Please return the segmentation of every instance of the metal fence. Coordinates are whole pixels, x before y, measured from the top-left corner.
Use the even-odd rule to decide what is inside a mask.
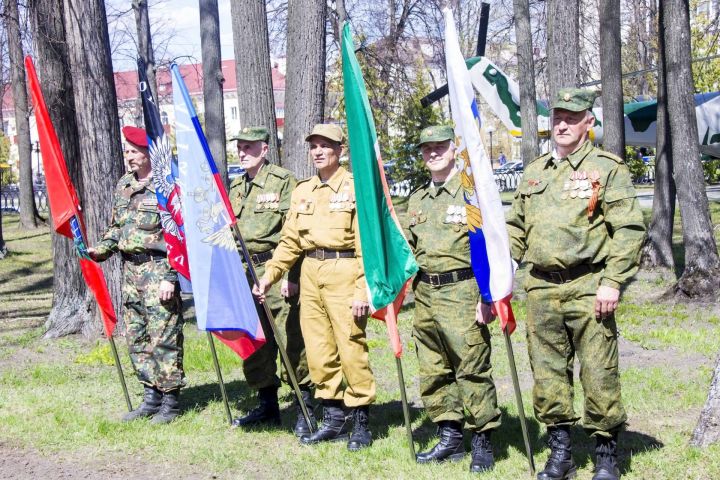
[[[0,208],[4,212],[19,212],[20,203],[19,196],[19,190],[15,187],[3,187],[0,191]],[[35,201],[38,211],[43,212],[49,212],[49,206],[47,192],[44,187],[42,188],[36,188],[34,191]]]

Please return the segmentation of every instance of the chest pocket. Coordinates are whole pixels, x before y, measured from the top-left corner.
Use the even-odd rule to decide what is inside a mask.
[[[313,226],[313,217],[315,209],[315,203],[301,202],[296,207],[298,227],[299,230],[310,230]]]
[[[348,230],[352,228],[352,219],[355,208],[355,204],[351,202],[344,202],[337,205],[330,209],[328,219],[327,227],[335,229],[346,229]]]
[[[156,200],[141,200],[137,207],[137,218],[136,222],[139,229],[146,231],[157,231],[160,227],[160,219],[157,202]]]

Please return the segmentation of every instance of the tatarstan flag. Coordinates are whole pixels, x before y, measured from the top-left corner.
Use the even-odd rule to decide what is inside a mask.
[[[362,255],[369,302],[373,316],[386,322],[391,343],[397,359],[403,354],[397,326],[397,315],[404,298],[409,279],[419,270],[414,257],[400,226],[391,201],[385,176],[374,123],[361,70],[355,55],[349,24],[345,22],[342,33],[342,58],[344,91],[348,133],[356,200]]]

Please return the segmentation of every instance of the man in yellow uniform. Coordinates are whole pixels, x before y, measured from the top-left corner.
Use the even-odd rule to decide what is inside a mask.
[[[347,439],[346,419],[342,406],[352,408],[353,428],[347,446],[351,452],[369,446],[372,438],[368,425],[368,407],[375,399],[375,381],[369,365],[366,331],[368,307],[355,204],[355,196],[352,175],[339,164],[344,142],[343,131],[338,125],[318,124],[306,139],[309,144],[311,158],[319,174],[300,182],[292,194],[290,210],[272,259],[266,265],[265,273],[253,290],[262,302],[268,290],[304,254],[300,280],[301,326],[306,343],[306,351],[311,378],[316,387],[316,397],[321,399],[323,406],[323,422],[314,434],[301,437],[302,444]]]
[[[238,224],[258,277],[264,274],[265,264],[270,258],[280,238],[280,231],[290,205],[290,196],[297,183],[290,171],[267,162],[269,132],[266,127],[243,127],[235,139],[240,163],[246,172],[231,183],[229,195]],[[310,414],[312,415],[311,394],[311,385],[299,322],[299,308],[297,300],[299,269],[294,267],[290,272],[290,278],[268,291],[266,300],[277,326]],[[234,420],[233,426],[249,427],[281,424],[277,393],[280,383],[277,373],[278,346],[267,327],[268,342],[243,363],[244,376],[250,387],[258,390],[259,405],[245,416]],[[298,416],[294,430],[297,436],[309,434],[310,430],[300,408],[296,402]],[[258,313],[262,319],[265,315],[264,309],[258,304]],[[252,286],[252,278],[248,271],[248,280]]]

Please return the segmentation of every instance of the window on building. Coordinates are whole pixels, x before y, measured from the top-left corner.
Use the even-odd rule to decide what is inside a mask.
[[[237,120],[238,116],[238,114],[237,107],[231,107],[230,112],[231,116],[230,114],[232,120]]]

